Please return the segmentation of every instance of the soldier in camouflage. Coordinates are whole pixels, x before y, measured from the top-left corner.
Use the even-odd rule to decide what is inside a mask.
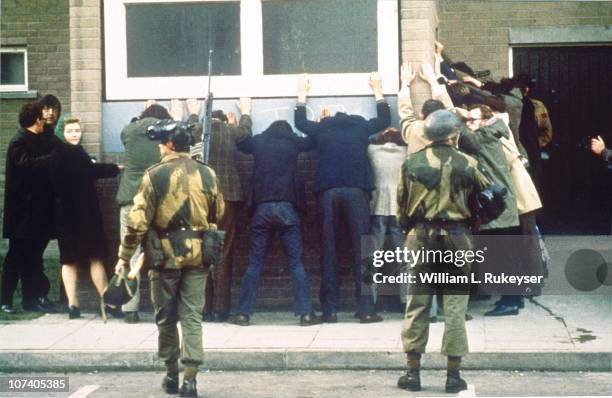
[[[224,204],[222,195],[218,189],[216,175],[212,169],[191,159],[189,155],[189,146],[194,141],[188,125],[170,120],[161,120],[149,129],[148,134],[150,139],[160,139],[161,162],[153,166],[146,171],[128,218],[127,231],[120,245],[116,273],[126,272],[131,256],[150,229],[159,235],[164,261],[161,267],[149,269],[150,288],[159,334],[159,355],[168,368],[162,386],[167,393],[178,393],[178,358],[185,366],[183,383],[180,389],[180,396],[197,397],[196,382],[197,367],[203,360],[201,313],[204,303],[204,288],[208,272],[202,256],[202,231],[216,227],[216,223],[223,216]],[[182,344],[179,352],[179,341],[177,322],[181,322]]]
[[[400,182],[398,189],[398,222],[407,233],[406,248],[413,251],[425,250],[446,251],[468,250],[472,248],[471,236],[468,223],[471,217],[467,199],[472,193],[482,191],[490,185],[490,181],[479,171],[476,159],[457,151],[456,145],[461,125],[459,118],[450,111],[438,110],[429,115],[425,122],[425,135],[433,143],[408,158],[402,166]],[[438,291],[443,294],[443,307],[445,319],[445,327],[441,352],[448,357],[448,368],[446,386],[446,392],[457,392],[467,388],[465,381],[459,377],[460,358],[469,351],[465,326],[465,318],[468,302],[468,286],[459,284],[422,283],[421,276],[428,274],[449,275],[456,276],[469,275],[469,263],[461,266],[432,259],[411,264],[409,271],[415,277],[411,293],[408,297],[404,323],[401,334],[404,349],[408,357],[408,372],[398,380],[398,387],[412,391],[420,391],[420,359],[426,348],[429,328],[429,313],[433,295]]]

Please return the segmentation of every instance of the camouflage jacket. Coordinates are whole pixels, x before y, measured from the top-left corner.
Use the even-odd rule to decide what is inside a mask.
[[[212,169],[190,158],[189,153],[173,153],[163,157],[161,162],[149,168],[145,173],[138,192],[134,199],[134,204],[128,218],[127,232],[119,248],[119,258],[129,260],[146,233],[151,228],[160,234],[161,248],[164,255],[166,268],[180,268],[184,266],[193,266],[202,264],[201,239],[191,236],[177,242],[166,237],[164,233],[183,229],[201,231],[211,228],[221,219],[224,209],[223,197],[218,187],[216,175]]]
[[[398,222],[408,233],[416,223],[431,221],[437,222],[454,221],[461,222],[466,221],[472,216],[468,206],[468,199],[472,192],[483,190],[491,184],[488,178],[479,170],[477,161],[446,143],[435,143],[410,156],[403,164],[397,193],[398,209]]]

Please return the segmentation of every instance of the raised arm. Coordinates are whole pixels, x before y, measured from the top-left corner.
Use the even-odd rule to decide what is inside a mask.
[[[381,75],[377,72],[373,72],[369,74],[368,82],[374,94],[377,104],[377,117],[373,118],[368,121],[368,135],[375,134],[389,126],[391,122],[390,113],[390,108],[383,95]]]
[[[311,84],[307,74],[302,74],[298,79],[298,102],[294,111],[294,124],[297,129],[310,136],[317,134],[319,131],[319,123],[307,120],[306,111],[306,104],[308,92],[310,91]]]
[[[229,124],[229,130],[234,142],[238,142],[246,139],[252,136],[252,121],[250,116],[252,108],[252,102],[251,98],[244,97],[237,100],[237,106],[241,114],[241,116],[237,127],[233,124]]]

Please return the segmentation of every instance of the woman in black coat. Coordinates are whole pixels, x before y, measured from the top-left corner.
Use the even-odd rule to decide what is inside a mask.
[[[80,144],[82,133],[79,119],[70,115],[65,115],[59,121],[55,130],[56,136],[62,141],[52,150],[50,171],[55,195],[55,212],[63,280],[69,305],[69,315],[71,319],[80,317],[80,313],[77,292],[77,264],[89,264],[92,280],[101,297],[108,284],[106,272],[101,259],[107,255],[106,244],[101,212],[95,187],[95,179],[116,177],[121,170],[120,166],[113,164],[95,164]],[[121,309],[107,306],[106,311],[117,317],[122,317]]]

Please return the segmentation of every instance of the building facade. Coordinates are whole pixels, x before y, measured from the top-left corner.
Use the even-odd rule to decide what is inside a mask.
[[[144,100],[154,98],[163,104],[171,98],[205,97],[208,51],[213,48],[212,89],[217,99],[213,107],[230,111],[237,96],[253,96],[254,133],[262,131],[273,119],[293,120],[297,74],[307,72],[312,75],[313,86],[309,108],[313,119],[322,106],[367,116],[376,112],[366,81],[369,70],[380,70],[384,83],[384,90],[395,114],[393,124],[397,124],[395,96],[399,87],[399,64],[433,61],[434,39],[444,43],[446,52],[456,61],[465,61],[476,70],[488,69],[495,80],[532,66],[530,48],[599,48],[598,59],[607,58],[612,44],[612,3],[605,1],[495,1],[473,0],[242,0],[215,2],[204,0],[3,0],[0,4],[0,49],[2,56],[2,83],[0,87],[0,163],[3,168],[7,145],[17,126],[17,111],[23,103],[45,94],[56,94],[66,110],[78,115],[83,119],[84,145],[89,153],[101,160],[121,162],[123,148],[118,138],[122,127],[141,111]],[[316,202],[312,190],[317,161],[315,152],[302,156],[299,166],[308,192],[308,215],[304,222],[306,266],[313,279],[313,298],[318,290],[319,237]],[[289,277],[279,245],[275,243],[266,268],[259,303],[267,308],[290,305]],[[113,200],[118,181],[110,180],[98,184],[111,253],[118,244],[118,210]],[[240,218],[235,260],[236,285],[248,262],[248,219],[246,213]],[[419,80],[412,93],[417,109],[430,96],[429,88]],[[238,159],[244,186],[248,184],[252,160],[245,156]],[[340,244],[339,250],[349,275],[347,244]],[[550,113],[561,125],[567,122],[560,118],[563,108],[553,106]],[[51,245],[47,256],[57,258],[57,249]],[[106,264],[110,271],[116,258],[108,258]],[[353,296],[347,291],[342,297],[349,301]],[[597,97],[606,102],[604,92]],[[519,58],[528,60],[517,65]]]

